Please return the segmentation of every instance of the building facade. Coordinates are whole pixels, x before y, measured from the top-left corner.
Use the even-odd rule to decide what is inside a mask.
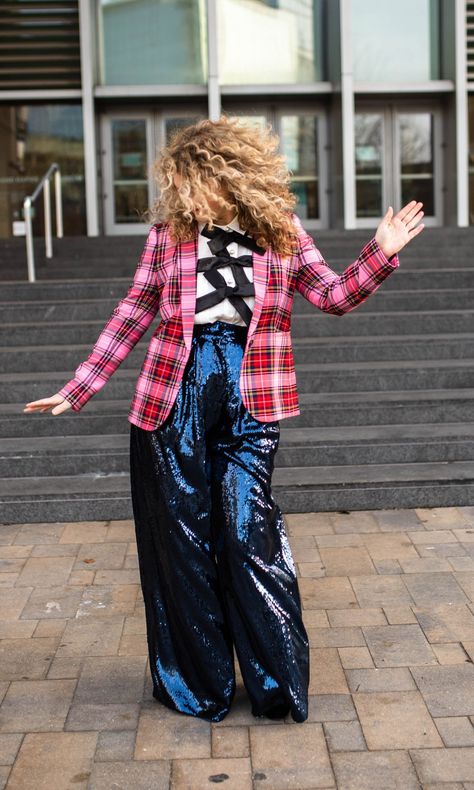
[[[11,0],[3,6],[0,33],[0,237],[12,236],[15,220],[22,220],[22,202],[54,160],[60,164],[62,173],[65,234],[111,235],[145,232],[141,214],[156,196],[151,164],[173,128],[206,117],[217,119],[221,112],[240,116],[246,123],[272,124],[287,160],[298,201],[297,211],[307,229],[375,227],[389,204],[396,210],[410,199],[423,200],[426,225],[462,227],[474,223],[474,44],[474,2],[459,0],[303,0]],[[42,207],[36,203],[35,232],[42,233]]]

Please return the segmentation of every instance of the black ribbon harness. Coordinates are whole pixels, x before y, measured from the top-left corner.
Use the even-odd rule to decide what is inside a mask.
[[[226,248],[228,244],[233,241],[262,255],[264,251],[251,236],[245,235],[234,230],[228,231],[221,228],[214,228],[211,232],[207,224],[200,233],[211,240],[208,244],[213,256],[199,258],[197,262],[197,271],[202,272],[209,283],[213,286],[214,290],[196,299],[196,312],[215,306],[227,297],[248,327],[251,319],[252,312],[244,300],[243,296],[254,296],[254,286],[245,273],[245,267],[252,267],[252,255],[248,254],[232,257]],[[229,286],[219,271],[223,266],[230,266],[235,282],[235,286]]]

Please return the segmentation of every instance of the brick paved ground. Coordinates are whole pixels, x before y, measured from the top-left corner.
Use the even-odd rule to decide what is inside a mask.
[[[170,711],[152,699],[133,522],[0,525],[1,622],[0,627],[0,788],[11,790],[86,790],[161,790],[201,790],[219,783],[225,790],[325,788],[344,790],[474,790],[474,508],[287,515],[288,531],[299,575],[312,654],[309,721],[258,721],[252,716],[241,678],[231,713],[221,722],[212,724]]]

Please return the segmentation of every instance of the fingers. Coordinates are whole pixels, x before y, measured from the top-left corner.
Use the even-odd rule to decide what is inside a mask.
[[[23,410],[24,413],[39,412],[43,412],[51,410],[54,415],[58,414],[72,407],[71,405],[67,400],[63,399],[59,396],[52,396],[52,397],[40,399],[32,402],[28,402]]]
[[[424,211],[419,211],[411,220],[405,223],[408,230],[410,230],[414,228],[424,215]]]
[[[397,213],[396,217],[406,223],[412,220],[423,204],[422,202],[418,202],[414,200],[407,204]]]

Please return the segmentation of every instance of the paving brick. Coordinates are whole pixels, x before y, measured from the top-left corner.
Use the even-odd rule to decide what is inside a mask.
[[[289,536],[306,535],[316,535],[333,533],[334,529],[331,522],[331,513],[302,513],[300,514],[285,514],[285,519],[287,527],[287,532]]]
[[[316,628],[310,627],[307,629],[311,647],[333,647],[356,646],[365,646],[365,640],[360,628],[352,627],[331,627]]]
[[[447,643],[443,644],[433,644],[432,649],[436,656],[439,663],[444,665],[461,664],[467,660],[466,652],[460,643]]]
[[[309,695],[308,700],[308,721],[317,722],[340,721],[351,721],[357,718],[351,695],[347,693],[343,694],[332,693],[324,694],[319,694]]]
[[[94,584],[99,585],[120,585],[139,584],[139,574],[137,569],[126,569],[124,570],[99,570],[95,573]]]
[[[339,658],[338,652],[336,648],[314,648],[310,650],[310,675],[309,694],[335,694],[348,693],[348,689],[345,674]]]
[[[111,762],[97,762],[93,765],[87,790],[131,790],[170,790],[171,765],[169,761],[161,760],[147,763],[140,763],[123,761]]]
[[[349,669],[346,671],[346,675],[350,691],[355,692],[359,691],[364,692],[397,691],[399,692],[415,690],[416,686],[408,668],[402,667],[398,668],[381,668],[369,669],[371,668]]]
[[[34,640],[28,640],[24,638],[14,639],[4,639],[0,641],[0,680],[38,679],[46,677],[49,666],[54,656],[58,640],[55,636],[50,638],[39,638]]]
[[[262,728],[255,726],[250,726],[250,745],[255,788],[270,787],[274,790],[284,790],[324,788],[334,787],[335,783],[323,730],[321,724],[306,722],[303,727],[294,726],[284,727],[273,726]]]
[[[381,606],[397,604],[409,604],[413,601],[401,578],[397,576],[391,576],[387,577],[379,576],[359,576],[352,579],[352,585],[356,594],[358,603],[361,607],[370,606]]]
[[[0,621],[0,639],[13,639],[22,638],[27,639],[31,637],[37,626],[39,621],[34,619],[32,620],[20,620],[10,621],[4,620]]]
[[[359,533],[369,533],[378,532],[380,529],[372,511],[358,511],[345,514],[335,513],[331,515],[331,522],[334,528],[335,533],[339,534],[348,532]]]
[[[50,666],[47,677],[51,679],[72,678],[78,678],[80,674],[84,660],[83,655],[78,657],[54,658]]]
[[[301,562],[297,563],[298,575],[302,577],[307,577],[318,578],[326,576],[326,571],[321,561],[317,562]]]
[[[398,531],[412,529],[425,529],[423,524],[417,515],[416,511],[411,509],[392,509],[390,510],[377,510],[374,514],[381,531]]]
[[[135,728],[133,730],[103,731],[99,733],[95,755],[95,762],[108,761],[132,760],[135,746],[135,739],[136,735]]]
[[[123,565],[128,543],[116,543],[108,542],[106,543],[83,543],[78,553],[74,569],[89,569],[91,564],[96,569],[107,569],[111,570],[120,569]]]
[[[80,548],[80,544],[70,544],[48,543],[46,544],[41,544],[33,546],[30,553],[32,557],[63,557],[67,556],[76,557]]]
[[[373,661],[369,651],[366,647],[340,647],[338,651],[341,663],[345,670],[355,668],[362,668],[373,667]]]
[[[416,549],[409,537],[403,532],[393,534],[379,534],[363,535],[362,540],[373,560],[396,559],[418,557]]]
[[[452,543],[437,543],[433,545],[421,545],[417,546],[417,550],[421,557],[435,557],[446,558],[451,565],[451,558],[469,557],[466,550],[462,544],[458,542]]]
[[[23,733],[2,733],[0,736],[0,765],[10,765],[14,762],[21,744],[23,737]]]
[[[410,606],[402,606],[394,607],[386,606],[382,608],[389,625],[416,624],[417,620]]]
[[[468,717],[461,717],[445,717],[435,718],[434,722],[442,738],[445,745],[449,747],[474,746],[474,727]]]
[[[117,704],[137,703],[142,700],[143,692],[145,664],[145,657],[115,657],[101,657],[85,658],[75,695],[75,704],[107,704],[112,701]]]
[[[33,638],[48,637],[60,637],[66,625],[67,621],[66,619],[59,619],[49,620],[43,619],[37,621],[37,625],[32,636]]]
[[[433,530],[457,527],[469,524],[466,513],[465,515],[460,508],[452,507],[445,507],[443,508],[416,508],[415,512],[419,519],[424,524],[425,528]]]
[[[318,579],[304,578],[299,579],[299,586],[303,607],[311,609],[325,608],[323,609],[347,607],[351,604],[357,603],[352,587],[348,579],[344,577],[330,577]]]
[[[420,785],[408,752],[401,750],[372,752],[354,751],[334,753],[331,758],[338,788],[345,790],[396,790],[420,790]]]
[[[95,617],[108,617],[112,615],[132,615],[134,611],[138,592],[138,585],[134,584],[118,585],[110,586],[94,584],[86,587],[83,592],[76,616],[78,618],[92,615]]]
[[[73,704],[70,709],[64,729],[70,731],[95,730],[99,731],[108,730],[136,730],[139,713],[139,708],[138,703],[132,704],[115,704],[110,702],[105,704],[96,704],[92,703],[82,704]]]
[[[169,790],[201,790],[207,787],[222,783],[227,790],[252,790],[252,771],[250,759],[246,757],[240,758],[186,759],[177,759],[173,761],[172,776]]]
[[[29,587],[28,601],[24,607],[20,618],[32,619],[51,618],[74,618],[82,596],[82,590],[72,588],[66,585],[59,586],[55,586],[49,587],[40,587],[33,589]]]
[[[73,787],[79,790],[87,790],[97,738],[97,733],[58,733],[28,733],[24,739],[16,762],[9,777],[8,790],[67,790]]]
[[[403,573],[399,560],[395,559],[373,559],[375,569],[378,574],[383,575],[394,575]]]
[[[413,599],[416,605],[422,606],[427,605],[431,606],[447,602],[451,603],[460,603],[467,602],[469,599],[463,591],[455,578],[456,574],[451,572],[449,573],[438,573],[434,574],[416,573],[408,574],[404,575],[403,580]]]
[[[430,606],[426,605],[422,607],[414,606],[413,611],[426,637],[431,643],[440,642],[456,642],[474,640],[474,614],[466,604],[443,604]]]
[[[105,540],[108,532],[108,527],[102,522],[79,522],[75,523],[69,523],[65,525],[59,540],[60,543],[100,543]]]
[[[457,556],[459,557],[449,556],[449,562],[452,567],[454,571],[469,572],[474,572],[474,558],[469,556]]]
[[[57,543],[64,531],[64,524],[58,523],[34,523],[30,524],[25,524],[21,526],[16,535],[14,540],[14,544],[32,545],[50,543]]]
[[[369,693],[359,692],[355,693],[353,697],[365,739],[370,750],[422,748],[443,746],[442,741],[431,718],[421,695],[418,691],[409,691],[405,692],[373,692]]]
[[[199,718],[185,715],[155,702],[143,706],[140,712],[136,740],[134,759],[139,761],[193,758],[204,758],[211,757],[211,723]]]
[[[364,575],[377,572],[375,568],[368,551],[366,547],[328,547],[326,546],[319,549],[326,572],[327,576],[351,576]]]
[[[335,627],[348,626],[381,625],[385,625],[387,621],[384,615],[382,608],[361,608],[355,607],[350,609],[333,609],[328,611],[327,615],[330,625]]]
[[[445,559],[437,557],[418,558],[411,558],[406,560],[400,559],[400,563],[403,573],[425,573],[423,574],[446,572],[451,572],[451,567],[448,561]]]
[[[407,666],[421,664],[437,664],[434,654],[419,625],[407,624],[405,625],[367,626],[362,628],[363,633],[376,667],[386,667]]]
[[[444,666],[411,667],[411,671],[418,687],[432,716],[441,717],[461,716],[465,715],[470,716],[474,715],[474,665],[470,663],[462,665]]]
[[[470,782],[474,776],[474,748],[464,748],[422,749],[411,749],[410,754],[420,779],[423,783],[446,782]]]
[[[453,575],[456,581],[462,589],[471,602],[474,601],[474,575],[470,572],[454,572]]]
[[[69,620],[63,634],[56,655],[60,657],[83,655],[90,656],[109,656],[117,654],[123,625],[123,616],[116,615],[108,617],[82,617],[78,619]]]
[[[62,730],[70,706],[76,683],[74,680],[18,680],[11,683],[0,707],[0,732],[27,732],[57,730]]]
[[[211,729],[211,749],[213,757],[227,758],[234,757],[248,757],[250,753],[248,727],[243,726],[213,727]]]
[[[355,721],[343,722],[326,722],[324,726],[329,752],[366,750],[367,747],[365,741],[359,722]]]
[[[33,588],[24,588],[4,589],[2,592],[2,620],[16,621],[20,617],[31,594]]]

